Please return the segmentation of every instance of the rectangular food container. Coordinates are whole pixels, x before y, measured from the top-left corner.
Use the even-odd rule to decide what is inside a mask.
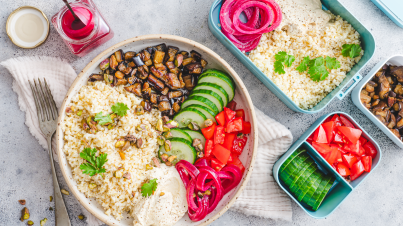
[[[381,60],[368,74],[365,78],[360,81],[354,89],[351,96],[353,102],[371,121],[378,127],[397,145],[401,148],[403,148],[403,142],[399,139],[391,132],[387,126],[386,126],[376,118],[374,114],[365,107],[361,102],[360,97],[360,93],[363,88],[367,83],[369,81],[373,78],[377,72],[381,69],[384,64],[389,64],[397,66],[403,66],[403,56],[401,55],[397,55]]]
[[[403,28],[403,1],[401,0],[371,0],[374,4],[384,12],[395,24],[402,28]]]
[[[324,218],[331,214],[358,186],[363,181],[372,173],[378,165],[382,156],[381,150],[375,140],[360,126],[357,123],[351,116],[343,112],[335,112],[321,116],[301,137],[300,137],[278,161],[274,164],[273,171],[273,175],[278,184],[307,214],[314,218]],[[349,183],[306,141],[309,136],[329,117],[333,116],[335,114],[344,115],[352,124],[363,131],[362,136],[374,145],[378,152],[377,156],[373,159],[371,173],[365,172],[355,180]],[[320,170],[327,175],[332,175],[336,180],[317,211],[313,211],[310,207],[298,201],[291,193],[289,189],[279,177],[279,171],[282,165],[290,155],[300,148],[304,148],[317,164]]]
[[[361,37],[362,46],[365,52],[362,58],[352,69],[347,75],[340,85],[337,87],[313,108],[306,110],[302,109],[297,105],[278,87],[242,52],[224,35],[222,34],[220,25],[219,16],[222,3],[222,0],[216,0],[211,7],[208,20],[209,22],[209,27],[214,36],[236,56],[259,80],[293,111],[309,114],[317,113],[324,109],[336,96],[341,100],[345,97],[345,96],[362,78],[359,72],[367,63],[372,57],[375,51],[375,41],[372,35],[350,12],[346,10],[344,6],[336,0],[322,0],[323,9],[328,10],[337,15],[339,15],[345,20],[349,22],[357,31]],[[354,82],[349,86],[348,86],[351,81]]]

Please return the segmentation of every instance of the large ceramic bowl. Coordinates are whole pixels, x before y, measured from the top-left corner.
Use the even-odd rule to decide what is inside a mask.
[[[239,108],[244,108],[246,115],[246,119],[252,123],[252,130],[246,147],[240,158],[244,164],[246,169],[241,182],[236,188],[224,196],[214,211],[208,215],[203,221],[193,222],[185,215],[175,226],[190,225],[208,225],[227,211],[235,201],[245,187],[252,172],[254,161],[256,155],[258,139],[256,118],[253,105],[247,89],[235,71],[230,66],[230,65],[214,52],[201,44],[185,38],[169,35],[148,35],[133,38],[114,45],[100,54],[85,67],[78,76],[70,88],[63,102],[59,112],[58,125],[65,119],[65,108],[70,103],[71,99],[87,82],[89,75],[100,71],[98,66],[101,61],[106,58],[119,49],[126,51],[130,50],[137,51],[149,46],[153,46],[161,43],[176,46],[185,51],[195,50],[202,54],[203,58],[208,61],[208,68],[214,68],[225,71],[232,77],[236,84],[236,94],[234,99],[237,103]],[[120,225],[125,226],[133,225],[133,219],[124,216],[122,221],[118,221],[111,216],[107,216],[102,208],[95,199],[86,198],[85,195],[78,190],[75,182],[72,177],[72,172],[70,166],[62,149],[64,142],[62,129],[59,125],[56,132],[57,144],[57,152],[62,173],[68,185],[70,190],[82,205],[90,212],[99,219],[109,225]]]

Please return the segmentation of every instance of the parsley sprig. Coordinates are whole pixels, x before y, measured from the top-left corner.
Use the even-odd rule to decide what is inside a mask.
[[[107,159],[107,155],[106,153],[102,154],[97,157],[96,154],[97,151],[94,147],[93,149],[89,148],[84,148],[84,150],[80,153],[80,157],[86,160],[88,162],[80,164],[80,168],[84,174],[88,174],[89,176],[93,176],[97,174],[102,174],[106,172],[105,168],[102,166],[108,161]]]
[[[288,53],[284,51],[280,51],[275,55],[274,70],[276,73],[281,74],[285,74],[284,67],[284,66],[291,67],[292,63],[295,61],[295,57],[292,55],[286,54]]]
[[[154,191],[156,191],[158,183],[157,182],[156,183],[157,179],[153,179],[151,180],[147,183],[143,184],[141,188],[141,192],[143,197],[151,196],[152,195]]]
[[[120,116],[124,116],[128,113],[127,112],[129,109],[127,105],[123,103],[117,102],[119,103],[117,103],[111,107],[112,111],[118,115]]]
[[[314,81],[321,81],[327,78],[329,74],[329,70],[333,69],[337,69],[341,67],[340,63],[336,58],[327,56],[325,58],[321,57],[316,58],[311,60],[309,56],[306,57],[304,57],[300,64],[300,65],[295,69],[301,73],[305,72],[307,69],[310,76],[310,78]]]
[[[361,51],[362,50],[360,45],[358,44],[344,44],[342,47],[342,54],[344,57],[348,57],[353,58],[358,57],[360,55]]]

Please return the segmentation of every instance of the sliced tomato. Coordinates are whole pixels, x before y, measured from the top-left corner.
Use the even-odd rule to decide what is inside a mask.
[[[242,118],[236,118],[232,120],[227,122],[226,128],[226,132],[228,133],[232,133],[241,132],[243,129],[243,122]]]
[[[361,130],[348,127],[344,126],[341,126],[337,127],[337,130],[341,132],[350,142],[355,143],[358,141],[362,133],[362,131]]]
[[[215,116],[215,118],[216,120],[219,125],[224,126],[225,124],[225,120],[224,111],[221,112]]]
[[[211,166],[214,170],[218,171],[222,171],[220,170],[226,165],[222,163],[217,159],[213,158],[211,160]]]
[[[334,148],[338,149],[337,157],[336,158],[336,162],[342,162],[342,156],[341,147],[340,149],[339,145],[335,144],[330,144],[330,147],[333,148]]]
[[[352,167],[357,161],[358,163],[358,160],[356,156],[352,154],[346,154],[342,156],[343,163],[344,163],[348,166],[350,167],[348,168],[352,168]]]
[[[344,176],[349,176],[351,173],[349,167],[347,166],[343,163],[338,163],[337,167],[337,171],[340,175],[346,177]]]
[[[340,114],[340,119],[344,126],[352,128],[356,128],[355,127],[345,116],[341,115]]]
[[[251,132],[251,124],[252,123],[248,122],[243,121],[243,130],[241,132],[244,134],[250,134]]]
[[[364,144],[363,147],[365,151],[365,155],[370,156],[371,156],[373,160],[376,156],[377,154],[377,151],[375,147],[371,142],[368,142]]]
[[[327,122],[322,124],[324,130],[325,130],[327,138],[327,143],[331,143],[333,139],[334,135],[335,127],[335,123],[332,121]]]
[[[350,143],[349,148],[350,148],[350,152],[353,154],[358,155],[356,156],[360,156],[364,153],[361,153],[361,147],[359,139],[356,143]]]
[[[241,155],[243,151],[245,146],[246,146],[247,141],[248,137],[242,134],[238,134],[234,140],[232,152],[237,155]]]
[[[359,140],[361,144],[362,147],[367,141],[364,137],[361,136],[359,139]]]
[[[317,151],[321,154],[326,154],[330,152],[331,150],[331,149],[330,145],[326,144],[319,143],[315,142],[312,142],[312,145],[315,149]]]
[[[209,157],[211,157],[211,155],[214,145],[214,141],[211,139],[207,139],[205,145],[205,149],[204,156],[208,158]]]
[[[372,167],[372,157],[370,156],[363,156],[361,160],[364,166],[364,169],[366,172],[370,172]]]
[[[227,165],[234,165],[236,166],[241,170],[242,174],[244,173],[245,169],[244,165],[243,165],[238,156],[237,156],[233,154],[232,153],[230,159],[231,157],[232,161],[228,161]]]
[[[236,113],[235,117],[241,117],[245,122],[245,113],[243,109],[239,109],[234,112]]]
[[[234,119],[236,114],[236,112],[226,107],[224,107],[224,112],[225,120],[227,123]]]
[[[337,157],[340,152],[338,149],[339,148],[331,147],[331,151],[329,156],[328,154],[328,158],[327,156],[326,161],[331,165],[332,165],[336,162],[337,158]]]
[[[332,117],[331,121],[334,121],[336,126],[342,126],[342,123],[339,116],[336,114]]]
[[[216,126],[214,133],[214,142],[215,146],[217,144],[223,144],[224,142],[225,136],[224,129],[226,129],[222,126]]]
[[[227,108],[232,109],[230,110],[235,111],[237,104],[235,101],[231,101],[231,102],[227,104]]]
[[[326,132],[325,131],[322,125],[321,125],[315,130],[314,134],[313,141],[319,143],[328,143],[327,140]]]
[[[211,139],[213,138],[216,126],[216,125],[214,122],[213,125],[210,126],[202,129],[201,130],[202,133],[206,139]]]
[[[215,145],[212,152],[213,154],[221,163],[226,164],[228,160],[231,153],[231,152],[220,144],[216,144],[218,145]]]
[[[229,150],[232,151],[233,149],[233,145],[235,137],[236,139],[236,134],[230,133],[226,133],[225,135],[224,144],[223,142],[223,147],[224,147]]]
[[[336,132],[335,131],[333,142],[338,143],[344,144],[345,142],[345,140],[344,140],[342,135]]]
[[[353,165],[351,169],[351,174],[350,178],[352,182],[353,181],[359,177],[365,170],[364,166],[362,162],[363,161],[359,161]]]

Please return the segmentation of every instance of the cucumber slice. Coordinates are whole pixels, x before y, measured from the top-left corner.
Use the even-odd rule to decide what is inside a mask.
[[[195,109],[203,113],[207,118],[208,119],[210,119],[214,121],[212,122],[216,122],[215,116],[214,112],[210,109],[204,106],[196,104],[192,104],[194,105],[190,105],[185,108],[188,109]]]
[[[294,180],[292,184],[290,186],[290,190],[293,194],[298,189],[301,183],[301,180],[304,180],[306,174],[310,174],[314,169],[313,165],[314,166],[315,165],[314,161],[310,158],[308,158],[308,160],[304,162],[304,164],[305,166],[299,171],[297,176]]]
[[[300,187],[295,193],[296,196],[299,201],[302,201],[304,197],[308,192],[310,189],[314,189],[314,192],[317,188],[317,187],[319,184],[316,186],[313,184],[319,179],[317,178],[321,178],[322,175],[320,171],[317,167],[315,167],[315,171],[308,177],[305,180],[303,186]]]
[[[219,113],[218,109],[214,103],[208,99],[204,97],[198,96],[193,96],[191,97],[190,97],[183,102],[181,106],[182,109],[187,107],[188,106],[196,104],[203,106],[208,108],[214,112],[214,115],[216,115]]]
[[[283,171],[283,175],[282,179],[287,186],[290,186],[296,177],[298,172],[300,171],[303,166],[305,161],[310,158],[308,154],[304,153],[306,154],[299,155],[301,156],[293,160],[291,164]]]
[[[322,203],[324,199],[328,193],[334,182],[334,178],[331,178],[331,179],[321,194],[319,198],[316,202],[313,207],[313,211],[314,209],[315,211],[319,208]]]
[[[186,109],[183,109],[178,113],[174,116],[173,120],[177,122],[178,122],[178,127],[183,128],[188,126],[191,121],[197,123],[200,128],[205,128],[204,123],[207,118],[206,117],[204,114],[196,109],[190,109],[184,108]]]
[[[228,94],[229,95],[229,99],[230,101],[234,98],[235,94],[235,85],[232,80],[232,79],[225,75],[216,73],[203,73],[199,78],[198,83],[204,83],[206,82],[215,84],[222,87]]]
[[[204,83],[198,83],[198,85],[193,89],[196,90],[210,90],[218,94],[222,99],[224,103],[224,107],[225,105],[226,107],[229,102],[229,96],[227,92],[221,87],[218,85],[211,83],[206,82]]]
[[[172,132],[173,137],[169,139],[176,138],[182,138],[188,140],[189,142],[193,142],[193,141],[190,135],[183,130],[179,128],[174,128],[170,129],[171,134]]]
[[[323,179],[326,178],[324,174],[320,171],[315,171],[315,173],[309,178],[309,182],[307,183],[311,184],[311,187],[304,192],[302,193],[300,197],[298,197],[298,200],[304,202],[302,203],[308,204],[309,201],[313,195],[319,187],[320,184]]]
[[[194,90],[190,95],[189,97],[196,96],[201,96],[206,98],[213,102],[216,106],[220,113],[223,109],[225,105],[221,97],[216,93],[212,91],[208,90]]]
[[[164,146],[160,146],[158,153],[159,158],[161,159],[161,155],[164,154],[168,154],[169,156],[173,155],[177,156],[175,163],[176,162],[181,160],[185,160],[193,164],[195,164],[194,163],[196,159],[196,151],[193,146],[192,148],[192,143],[185,139],[181,138],[172,138],[171,140],[170,138],[171,144],[171,150],[172,151],[166,152]]]
[[[325,175],[322,179],[322,181],[320,182],[318,187],[313,194],[306,204],[309,206],[313,207],[319,197],[325,188],[326,186],[329,182],[331,178],[332,177],[326,176]]]
[[[195,131],[188,129],[183,129],[183,131],[185,131],[192,139],[192,141],[197,138],[200,139],[203,146],[204,148],[205,146],[205,144],[206,140],[203,134],[199,131]]]
[[[290,162],[292,162],[294,159],[295,158],[300,154],[304,152],[305,152],[307,151],[303,149],[299,149],[297,150],[293,153],[291,154],[289,158],[287,158],[285,162],[284,162],[280,168],[280,173],[284,171]]]
[[[292,192],[294,192],[294,196],[297,198],[300,196],[303,191],[308,190],[309,190],[310,185],[307,181],[317,169],[317,168],[316,164],[314,164],[310,166],[300,178],[298,182],[295,184],[294,189]]]

